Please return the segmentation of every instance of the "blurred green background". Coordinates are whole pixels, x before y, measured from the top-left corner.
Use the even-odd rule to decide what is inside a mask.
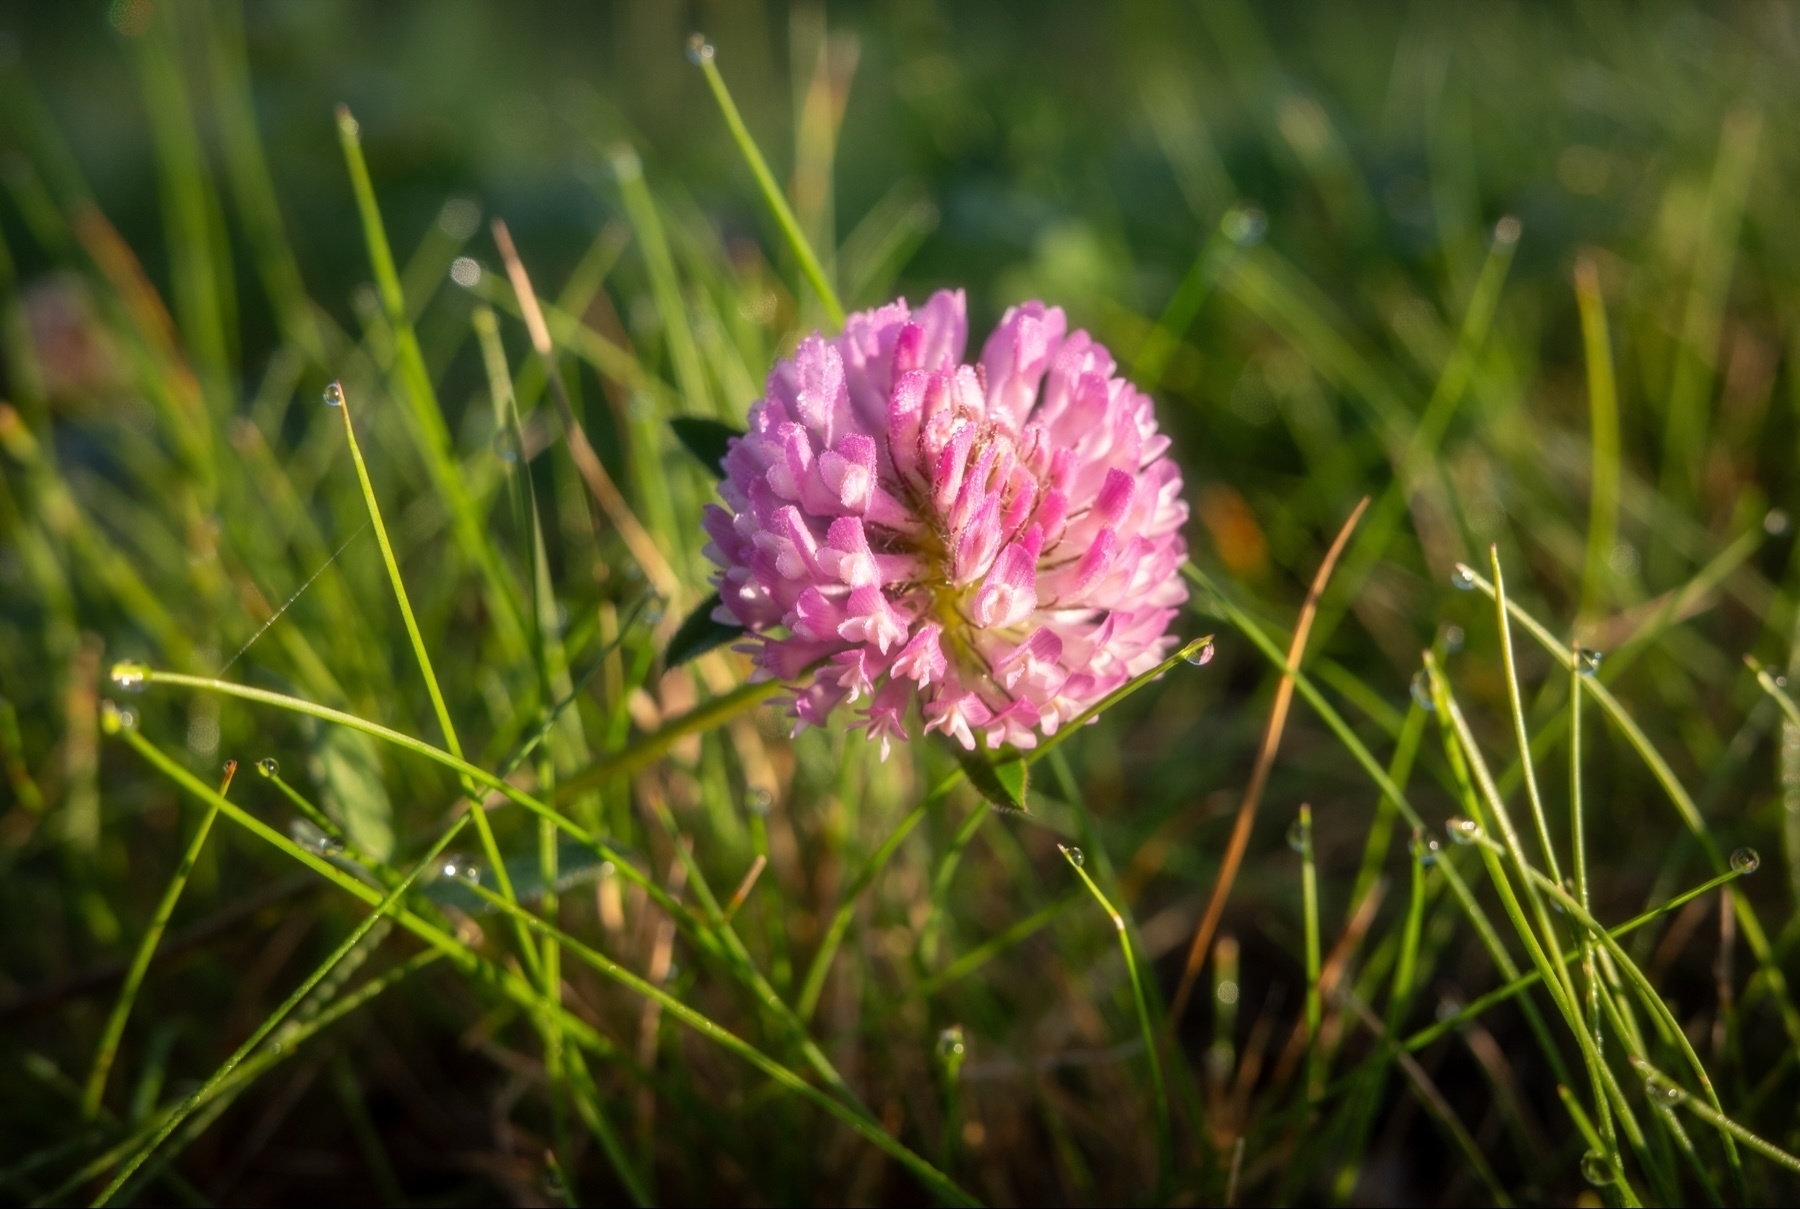
[[[1580,640],[1697,802],[1715,847],[1758,846],[1764,873],[1745,885],[1789,974],[1800,937],[1800,738],[1783,721],[1740,657],[1793,661],[1800,313],[1800,10],[1789,4],[774,4],[118,3],[0,9],[0,213],[6,306],[0,413],[0,920],[0,1196],[43,1198],[217,1064],[344,933],[353,914],[278,856],[227,828],[203,854],[130,1025],[102,1118],[82,1122],[78,1093],[121,973],[195,817],[173,788],[92,724],[114,659],[210,675],[348,538],[344,553],[228,674],[438,736],[321,389],[344,379],[432,653],[472,757],[494,767],[536,721],[545,687],[494,611],[510,591],[528,611],[535,583],[525,500],[541,509],[548,580],[544,683],[604,664],[556,741],[563,773],[729,688],[741,660],[661,676],[666,624],[705,593],[695,516],[712,488],[662,423],[676,413],[741,420],[773,358],[823,319],[685,47],[699,29],[849,307],[964,287],[977,341],[1009,303],[1043,296],[1094,332],[1153,395],[1188,476],[1193,558],[1218,583],[1179,632],[1220,632],[1218,660],[1150,687],[1069,744],[1066,772],[1038,777],[1042,823],[989,822],[971,794],[929,818],[860,906],[821,1011],[820,1037],[886,1126],[985,1200],[1086,1202],[1148,1195],[1149,1093],[1110,930],[1071,890],[1055,842],[1075,838],[1131,917],[1162,1011],[1219,863],[1277,679],[1224,617],[1227,601],[1284,639],[1325,548],[1364,493],[1377,500],[1321,603],[1308,665],[1382,764],[1407,724],[1420,651],[1435,643],[1509,793],[1519,786],[1491,606],[1451,578],[1497,545],[1515,596],[1560,637]],[[1297,1127],[1293,1082],[1270,1074],[1304,992],[1298,862],[1282,836],[1299,802],[1312,804],[1327,946],[1345,930],[1360,868],[1389,878],[1371,938],[1401,927],[1408,847],[1339,736],[1297,705],[1224,926],[1235,974],[1215,963],[1169,1057],[1189,1086],[1175,1199],[1220,1201],[1240,1136],[1244,1200],[1466,1201],[1493,1195],[1396,1076],[1356,1112]],[[256,1084],[138,1196],[145,1201],[552,1201],[567,1185],[544,1172],[556,1130],[532,1021],[439,970],[399,989]],[[767,708],[581,808],[660,880],[673,858],[645,803],[670,800],[722,897],[756,854],[772,861],[743,926],[783,993],[796,987],[859,865],[952,760],[932,743],[874,765],[855,736],[786,736]],[[665,1200],[911,1200],[920,1190],[845,1132],[640,1017],[637,999],[580,983],[573,996],[640,1060],[595,1076]],[[457,791],[451,776],[284,716],[156,690],[132,701],[143,731],[208,780],[227,755],[245,761],[236,796],[287,818],[248,764],[269,753],[368,849],[419,850]],[[1792,1146],[1794,1047],[1715,895],[1638,934],[1635,950],[1754,1127]],[[1516,1011],[1420,1055],[1513,1195],[1535,1203],[1585,1195],[1578,1140]],[[1707,857],[1627,743],[1592,722],[1585,776],[1596,914],[1620,920],[1706,877]],[[504,218],[570,352],[561,371],[600,454],[672,564],[679,587],[639,616],[645,576],[613,529],[590,521],[485,225]],[[664,918],[587,866],[561,917],[708,1010],[753,1035],[768,1024],[658,930]],[[441,464],[414,417],[332,114],[352,110],[446,431]],[[1493,965],[1434,897],[1429,964],[1387,1025],[1423,1024],[1496,984]],[[1568,678],[1517,640],[1547,799],[1566,808]],[[491,304],[517,379],[525,457],[499,420],[472,315]],[[1450,766],[1428,739],[1410,792],[1434,824],[1459,811]],[[1609,420],[1576,299],[1586,280],[1617,378]],[[963,981],[940,981],[948,962],[1054,909]],[[580,1186],[600,1197],[624,1191],[577,1129]],[[461,474],[483,532],[460,531],[434,464]],[[1346,950],[1372,996],[1394,960]],[[486,953],[507,947],[502,921],[463,915]],[[960,1077],[935,1048],[953,1025],[970,1045]],[[505,848],[536,854],[531,828],[496,815]],[[165,331],[107,224],[169,310]],[[1352,1021],[1343,1055],[1373,1052]]]

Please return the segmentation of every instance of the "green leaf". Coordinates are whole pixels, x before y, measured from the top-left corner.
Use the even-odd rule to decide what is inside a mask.
[[[724,477],[722,462],[728,450],[729,440],[745,435],[743,431],[720,421],[696,416],[680,416],[671,419],[670,424],[683,446],[718,477]]]
[[[1028,767],[1020,751],[1008,748],[996,753],[964,750],[956,747],[957,756],[971,784],[993,805],[1003,810],[1027,812]]]
[[[714,593],[701,602],[685,619],[672,637],[665,652],[665,664],[667,668],[674,668],[714,648],[732,641],[744,633],[744,626],[719,622],[711,616],[721,603],[720,594]]]

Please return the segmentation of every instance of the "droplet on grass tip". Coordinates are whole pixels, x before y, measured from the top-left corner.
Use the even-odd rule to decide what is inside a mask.
[[[1493,229],[1493,239],[1496,245],[1508,246],[1516,244],[1522,232],[1522,225],[1519,219],[1509,215],[1498,220]]]
[[[1454,817],[1447,821],[1445,828],[1451,841],[1460,844],[1471,844],[1477,842],[1483,835],[1481,826],[1472,819],[1464,817]]]
[[[1225,979],[1219,981],[1215,988],[1215,996],[1220,1003],[1226,1006],[1233,1006],[1238,1002],[1241,994],[1240,986],[1235,980]]]
[[[708,42],[702,33],[696,32],[689,37],[686,51],[689,62],[697,66],[710,62],[715,58],[716,50],[714,46]]]
[[[142,691],[148,681],[149,669],[145,664],[132,661],[122,661],[114,664],[110,672],[110,678],[115,686],[123,692],[134,693]]]
[[[1608,1186],[1616,1182],[1616,1173],[1609,1159],[1597,1152],[1590,1150],[1584,1154],[1580,1162],[1581,1174],[1589,1183],[1599,1187]]]
[[[1603,652],[1585,647],[1577,647],[1574,654],[1577,669],[1580,674],[1589,676],[1597,674],[1604,657]]]
[[[443,233],[456,240],[467,240],[474,234],[479,224],[481,213],[479,205],[471,199],[464,197],[453,197],[445,202],[438,217],[438,226]]]
[[[472,288],[481,282],[483,271],[481,264],[472,257],[460,256],[453,261],[449,273],[454,284],[466,289]]]
[[[940,1060],[948,1061],[961,1058],[965,1053],[964,1033],[960,1025],[943,1028],[938,1035],[936,1045],[937,1053]]]
[[[1065,856],[1067,860],[1077,868],[1083,868],[1085,861],[1085,855],[1079,847],[1059,845],[1059,849]]]
[[[1431,693],[1431,685],[1428,673],[1422,669],[1413,676],[1410,686],[1410,691],[1413,701],[1424,711],[1432,713],[1435,709],[1435,703]]]
[[[1763,521],[1765,532],[1771,536],[1781,536],[1787,532],[1791,524],[1789,515],[1785,510],[1778,508],[1772,508],[1766,514]]]
[[[1436,863],[1441,849],[1439,841],[1422,829],[1415,829],[1409,848],[1422,867],[1430,867]]]
[[[131,729],[135,724],[135,718],[129,709],[123,709],[113,702],[109,700],[101,702],[100,711],[100,725],[103,732],[108,735],[115,735],[126,729]]]
[[[770,813],[773,803],[773,795],[766,789],[759,787],[752,787],[746,792],[745,799],[746,807],[752,815],[765,816]]]
[[[1465,644],[1466,638],[1464,630],[1460,627],[1453,624],[1445,627],[1443,634],[1444,647],[1447,653],[1454,653],[1460,651]]]
[[[274,757],[266,757],[258,761],[257,768],[260,774],[266,778],[275,778],[279,773],[279,763]]]
[[[1476,585],[1476,579],[1472,570],[1464,564],[1458,564],[1452,572],[1450,583],[1453,588],[1460,591],[1466,591],[1473,590]]]
[[[1760,855],[1754,848],[1746,846],[1735,849],[1731,854],[1729,858],[1730,867],[1739,874],[1750,874],[1756,872],[1760,866]]]
[[[1302,818],[1295,818],[1286,831],[1286,842],[1292,851],[1304,853],[1309,846],[1309,837],[1310,828]]]
[[[460,855],[448,855],[441,858],[440,871],[441,876],[457,879],[473,885],[479,885],[482,875],[479,866],[470,858]]]
[[[1257,207],[1246,207],[1235,207],[1226,214],[1221,222],[1221,230],[1227,239],[1243,247],[1253,246],[1260,242],[1267,232],[1267,215]]]
[[[1211,635],[1190,644],[1183,650],[1182,654],[1186,662],[1194,666],[1203,666],[1210,662],[1214,656],[1216,648]]]
[[[346,398],[340,382],[334,381],[326,386],[323,393],[323,400],[329,407],[342,407]]]

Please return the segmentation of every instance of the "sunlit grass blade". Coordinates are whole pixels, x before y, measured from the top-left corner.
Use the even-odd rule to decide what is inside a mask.
[[[497,634],[511,658],[522,662],[528,657],[524,624],[517,602],[455,464],[452,441],[415,332],[407,313],[405,298],[361,147],[360,126],[347,108],[340,106],[336,115],[339,137],[356,199],[383,312],[392,329],[397,373],[422,456],[434,487],[449,511],[462,552],[483,572],[487,598],[494,613]]]
[[[1584,256],[1577,260],[1574,278],[1586,364],[1592,458],[1588,532],[1580,611],[1585,618],[1594,618],[1610,599],[1611,560],[1617,541],[1620,482],[1620,436],[1618,396],[1605,305],[1598,267],[1592,258]]]
[[[372,526],[403,621],[449,753],[459,761],[463,758],[461,745],[405,587],[369,473],[356,437],[350,403],[340,383],[334,382],[327,389],[327,399],[342,415],[345,434]],[[464,775],[462,785],[472,804],[471,812],[484,853],[506,898],[516,902],[513,887],[474,782]],[[539,958],[528,936],[521,934],[518,939],[528,967],[536,970]]]
[[[1065,858],[1108,917],[1116,933],[1132,989],[1143,1043],[1152,1079],[1154,1108],[1156,1116],[1159,1187],[1169,1178],[1173,1156],[1173,1145],[1168,1098],[1164,1083],[1157,1039],[1125,920],[1085,870],[1080,850],[1058,845]]]
[[[717,67],[715,48],[697,33],[689,41],[689,57],[703,72],[733,138],[751,170],[764,199],[834,327],[843,326],[845,312],[817,256],[806,239],[785,195],[776,182],[758,146],[745,125]]]
[[[108,1076],[136,996],[158,945],[218,814],[217,805],[207,805],[179,863],[169,881],[129,966],[119,994],[105,1023],[90,1072],[84,1087],[81,1107],[84,1120],[92,1121],[99,1112]],[[228,791],[237,767],[236,761],[227,761],[219,791],[221,798]]]
[[[1759,1136],[1715,1109],[1645,1062],[1638,1067],[1646,1080],[1647,1094],[1664,1103],[1679,1105],[1726,1135],[1745,1144],[1751,1150],[1792,1171],[1800,1172],[1800,1158]]]

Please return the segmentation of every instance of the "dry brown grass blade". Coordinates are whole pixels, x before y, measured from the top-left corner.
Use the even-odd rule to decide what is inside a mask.
[[[1172,1030],[1184,1013],[1244,856],[1254,820],[1284,730],[1294,691],[1293,670],[1300,664],[1320,598],[1341,555],[1371,500],[1366,495],[1347,519],[1317,570],[1299,615],[1286,660],[1287,669],[1278,686],[1253,773],[1243,799],[1211,899],[1190,944],[1183,975],[1172,1004],[1169,1020]]]
[[[497,218],[492,221],[492,233],[517,298],[534,349],[545,364],[546,380],[555,399],[575,467],[592,495],[654,587],[668,602],[675,603],[681,591],[679,578],[608,474],[575,416],[554,361],[554,350],[538,299],[504,222]],[[678,610],[670,608],[667,615],[679,620]]]

